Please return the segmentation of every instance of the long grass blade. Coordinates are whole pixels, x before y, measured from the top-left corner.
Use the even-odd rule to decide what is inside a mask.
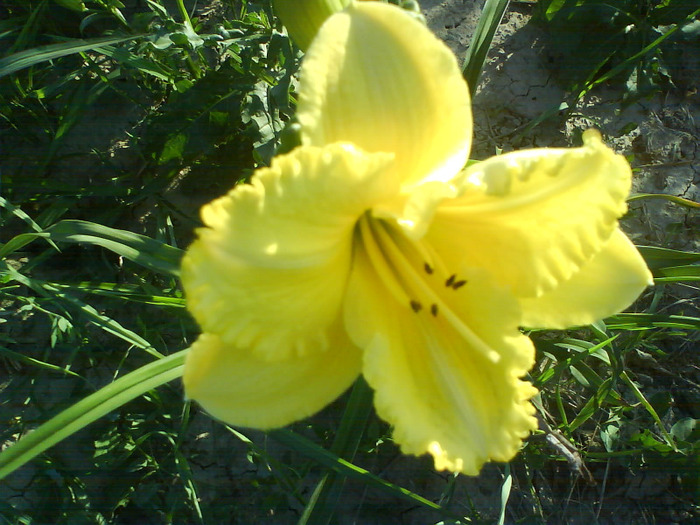
[[[47,362],[32,358],[23,354],[13,351],[2,346],[0,346],[0,356],[4,356],[14,360],[22,362],[28,365],[47,370],[52,372],[72,376],[80,379],[84,379],[82,376],[70,370]]]
[[[469,48],[466,55],[463,70],[463,75],[469,87],[472,96],[475,94],[479,78],[488,52],[496,30],[504,14],[509,3],[509,0],[486,0],[476,29]]]
[[[655,282],[672,282],[695,281],[700,281],[700,265],[686,265],[682,266],[661,268],[653,272]]]
[[[101,314],[93,307],[76,298],[62,292],[51,284],[25,276],[6,264],[0,261],[0,270],[8,274],[11,279],[24,285],[45,297],[59,297],[79,310],[81,314],[91,323],[105,331],[146,352],[158,359],[164,357],[150,343],[132,331],[123,326],[115,320],[105,315]]]
[[[331,448],[331,452],[342,458],[352,462],[365,429],[367,420],[372,410],[373,391],[361,376],[354,385],[347,404],[335,439]],[[299,525],[320,525],[330,523],[345,482],[345,477],[332,469],[320,481],[310,499],[299,522]]]
[[[135,285],[111,283],[99,283],[82,282],[74,284],[52,283],[53,287],[61,291],[85,293],[143,304],[153,305],[162,307],[185,308],[185,299],[181,297],[176,297],[146,293],[141,287]]]
[[[667,328],[683,330],[700,330],[700,318],[676,315],[667,315],[636,313],[625,313],[616,315],[606,319],[606,324],[608,329],[621,330],[648,330],[658,328]]]
[[[15,443],[0,453],[0,480],[55,444],[83,428],[101,417],[154,388],[160,386],[181,376],[187,349],[148,364],[124,376],[71,406],[32,432],[23,436]]]
[[[667,444],[677,451],[677,447],[673,438],[666,429],[657,412],[629,376],[625,370],[620,375],[620,377],[623,381],[632,391],[636,398],[637,398],[654,420]]]
[[[48,228],[42,232],[21,234],[14,237],[0,248],[0,259],[19,249],[33,241],[41,238],[58,243],[66,242],[71,243],[86,243],[100,246],[109,250],[151,270],[175,277],[179,276],[179,266],[183,251],[149,237],[123,230],[115,229],[87,221],[71,220],[63,220]]]
[[[98,50],[101,46],[117,44],[131,40],[142,38],[142,34],[136,36],[99,38],[88,40],[78,39],[60,43],[43,46],[18,52],[6,57],[0,59],[0,78],[43,62],[66,56],[84,51],[94,50]]]
[[[311,441],[289,430],[283,429],[269,432],[268,435],[280,443],[328,468],[333,470],[349,478],[358,480],[370,486],[393,496],[407,500],[415,505],[437,511],[444,516],[459,520],[460,516],[453,516],[438,505],[407,489],[388,482],[364,469],[353,464],[324,449]]]

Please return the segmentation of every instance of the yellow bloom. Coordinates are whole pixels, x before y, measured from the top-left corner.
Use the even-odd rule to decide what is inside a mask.
[[[282,426],[313,414],[340,395],[361,372],[374,390],[377,413],[393,425],[395,440],[407,454],[432,453],[436,468],[475,474],[488,459],[508,461],[537,423],[530,400],[536,389],[522,378],[534,363],[533,343],[518,329],[522,326],[559,328],[590,323],[627,307],[652,280],[642,258],[618,227],[630,187],[631,171],[626,161],[606,147],[596,131],[585,132],[583,148],[535,149],[500,155],[461,171],[468,157],[472,127],[468,92],[453,54],[423,26],[390,4],[355,3],[326,21],[307,53],[301,71],[298,114],[303,144],[255,173],[252,180],[202,208],[204,225],[184,259],[182,277],[190,310],[205,332],[193,346],[185,366],[185,391],[215,417],[232,424],[265,429]]]

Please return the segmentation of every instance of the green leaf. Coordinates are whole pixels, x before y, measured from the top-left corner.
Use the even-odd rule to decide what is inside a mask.
[[[667,444],[675,451],[677,451],[677,449],[673,438],[666,429],[656,411],[637,386],[624,370],[620,375],[620,377],[627,386],[631,389],[633,393],[651,416],[659,428]]]
[[[463,75],[473,96],[476,90],[485,59],[497,28],[504,14],[509,2],[508,0],[486,0],[476,29],[469,48],[466,55],[463,70]]]
[[[22,51],[0,59],[0,78],[40,63],[84,51],[97,50],[103,46],[116,44],[131,40],[142,38],[139,34],[135,36],[98,38],[89,40],[78,39],[60,43],[44,46]]]
[[[512,476],[510,466],[510,464],[505,464],[505,478],[503,484],[501,488],[501,505],[498,522],[496,523],[499,525],[504,525],[507,507],[508,500],[511,493],[512,483]]]
[[[617,330],[648,330],[658,328],[667,328],[693,330],[700,330],[700,318],[687,316],[631,313],[625,313],[616,315],[606,319],[607,328]]]
[[[698,420],[690,417],[686,417],[676,422],[670,429],[670,434],[680,441],[690,441],[691,437],[697,428],[700,430],[700,426],[698,426]]]
[[[4,262],[0,260],[0,270],[8,274],[14,280],[32,289],[44,297],[58,297],[77,308],[88,321],[105,331],[148,353],[156,358],[162,358],[163,354],[159,352],[147,341],[132,331],[124,327],[114,319],[100,313],[92,306],[76,298],[61,292],[60,289],[48,283],[22,275]]]
[[[700,253],[680,251],[664,248],[645,246],[637,246],[638,249],[644,258],[647,264],[651,270],[666,267],[673,267],[693,263],[700,262]]]
[[[700,281],[700,265],[686,265],[684,266],[662,268],[653,272],[655,281],[658,282],[669,282],[692,281]]]
[[[82,282],[75,284],[53,283],[53,287],[61,291],[73,291],[120,299],[121,300],[164,307],[185,308],[185,299],[181,297],[175,297],[164,295],[156,295],[146,292],[140,287],[135,285],[111,283],[103,283]]]
[[[338,430],[331,449],[332,453],[351,462],[355,455],[364,431],[367,420],[372,410],[373,391],[361,376],[356,381],[349,398]],[[339,474],[334,470],[325,475],[318,484],[305,508],[298,525],[318,525],[330,523],[345,482],[345,476]]]
[[[53,0],[58,4],[65,8],[78,12],[82,12],[87,10],[82,0]]]
[[[176,353],[148,364],[124,376],[83,399],[51,419],[32,432],[25,435],[0,453],[0,479],[5,477],[60,441],[80,430],[94,421],[154,388],[182,376],[187,349]]]
[[[589,419],[596,413],[598,408],[602,406],[612,387],[612,378],[607,378],[600,386],[593,396],[588,401],[581,410],[573,421],[569,425],[568,430],[572,432]]]
[[[36,366],[36,367],[61,374],[68,375],[78,378],[83,379],[80,375],[70,370],[53,364],[38,360],[20,353],[10,350],[4,347],[0,346],[0,355],[22,362],[31,366]]]
[[[0,260],[33,241],[41,238],[58,243],[66,242],[71,243],[85,243],[100,246],[109,250],[151,270],[175,277],[179,276],[179,266],[183,251],[149,237],[126,231],[112,228],[86,221],[72,220],[63,220],[41,232],[21,234],[13,238],[0,248]]]

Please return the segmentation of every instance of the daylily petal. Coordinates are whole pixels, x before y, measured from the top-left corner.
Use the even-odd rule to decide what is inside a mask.
[[[395,169],[400,173],[406,187],[430,180],[449,180],[462,168],[467,159],[471,139],[472,127],[469,92],[455,58],[451,51],[424,26],[400,8],[379,2],[354,2],[345,10],[330,17],[320,30],[306,55],[301,69],[297,117],[301,126],[302,144],[321,145],[338,141],[349,141],[369,152],[385,151],[396,153]]]
[[[572,277],[553,290],[537,298],[521,299],[524,326],[563,329],[575,326],[587,325],[623,310],[633,303],[644,289],[654,282],[644,260],[636,248],[621,230],[617,229],[605,246]]]
[[[273,0],[275,12],[285,25],[289,34],[300,49],[306,50],[320,27],[329,16],[347,6],[353,0]]]
[[[468,264],[485,268],[503,285],[507,285],[520,297],[535,297],[570,279],[585,262],[601,250],[617,227],[617,220],[626,210],[626,200],[631,182],[631,170],[626,160],[604,145],[597,131],[589,130],[584,135],[584,144],[581,148],[524,150],[493,157],[466,170],[463,174],[464,192],[460,197],[443,201],[436,211],[427,238],[445,258],[455,262],[466,260]]]
[[[536,425],[529,399],[536,393],[534,387],[520,379],[534,363],[534,351],[530,340],[518,332],[520,313],[517,301],[503,290],[495,287],[485,271],[464,269],[456,282],[454,276],[446,277],[438,261],[432,260],[435,267],[424,265],[420,253],[423,249],[400,235],[398,227],[390,231],[373,219],[366,220],[356,233],[355,256],[344,308],[346,328],[353,341],[365,349],[363,373],[375,392],[375,404],[378,414],[394,426],[394,439],[405,453],[416,454],[431,453],[437,468],[476,474],[484,462],[490,459],[507,461],[517,453],[522,441]]]
[[[238,185],[227,195],[202,208],[202,219],[207,228],[198,229],[199,238],[188,249],[182,265],[182,279],[190,310],[204,331],[217,334],[226,345],[250,348],[259,358],[281,359],[327,348],[326,328],[337,318],[351,262],[352,230],[359,216],[376,201],[385,199],[398,191],[398,182],[387,177],[392,158],[385,154],[365,154],[348,145],[332,145],[325,148],[301,147],[286,155],[275,157],[271,167],[256,171],[250,184]]]
[[[187,356],[183,380],[186,395],[200,404],[213,416],[229,424],[265,429],[280,427],[314,414],[335,399],[346,390],[359,374],[361,366],[361,353],[348,339],[341,327],[331,329],[330,348],[325,352],[287,360],[272,362],[259,360],[246,349],[242,350],[224,344],[217,335],[205,333],[193,344]]]

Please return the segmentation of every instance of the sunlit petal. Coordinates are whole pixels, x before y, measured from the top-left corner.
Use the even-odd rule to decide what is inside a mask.
[[[510,287],[519,297],[533,297],[555,288],[558,284],[571,278],[585,262],[601,250],[617,227],[617,220],[626,210],[626,200],[631,182],[631,170],[626,160],[604,145],[598,133],[592,130],[584,133],[584,147],[565,149],[537,149],[514,152],[491,158],[464,171],[464,194],[458,198],[444,201],[435,213],[428,237],[445,258],[454,261],[466,260],[468,264],[485,268],[502,284]]]
[[[352,0],[273,0],[275,12],[287,29],[288,33],[301,50],[307,50],[313,38],[325,20],[332,14],[343,9]]]
[[[530,327],[543,327],[555,329],[563,329],[574,326],[586,325],[624,310],[633,303],[645,288],[653,283],[652,276],[639,252],[621,230],[617,229],[602,250],[588,262],[570,279],[553,290],[537,298],[522,299],[521,303],[523,310],[523,325]]]
[[[329,18],[310,47],[302,65],[297,116],[302,128],[302,144],[322,145],[338,141],[350,141],[366,151],[386,151],[396,153],[395,168],[407,186],[426,180],[449,180],[461,169],[467,159],[472,131],[469,93],[454,56],[427,28],[397,7],[379,2],[355,2],[344,11]]]
[[[347,145],[336,145],[323,148],[302,147],[275,159],[271,167],[259,170],[248,184],[238,186],[225,196],[202,208],[202,219],[207,227],[198,230],[198,238],[188,250],[183,262],[182,277],[189,308],[204,331],[217,334],[226,345],[249,348],[260,357],[279,359],[323,349],[327,346],[326,327],[337,318],[351,262],[351,233],[357,218],[376,201],[396,193],[399,183],[384,176],[391,157],[384,154],[366,155]]]
[[[457,276],[447,276],[439,261],[432,259],[429,264],[423,262],[422,249],[381,225],[367,224],[356,233],[356,252],[344,310],[347,330],[354,342],[365,348],[363,373],[375,392],[375,404],[378,414],[394,426],[394,438],[405,453],[418,454],[431,453],[437,468],[475,474],[488,459],[507,461],[517,453],[522,441],[536,425],[529,400],[536,391],[530,384],[520,379],[533,364],[534,352],[531,342],[517,331],[520,313],[517,301],[503,290],[494,287],[486,272],[465,269]]]
[[[344,330],[333,328],[330,332],[330,347],[326,352],[318,353],[299,358],[273,362],[259,360],[246,349],[239,349],[224,344],[216,335],[204,333],[192,346],[187,356],[184,378],[186,395],[199,403],[213,416],[229,424],[265,429],[280,427],[314,414],[343,393],[359,374],[361,366],[361,352],[347,340]]]

